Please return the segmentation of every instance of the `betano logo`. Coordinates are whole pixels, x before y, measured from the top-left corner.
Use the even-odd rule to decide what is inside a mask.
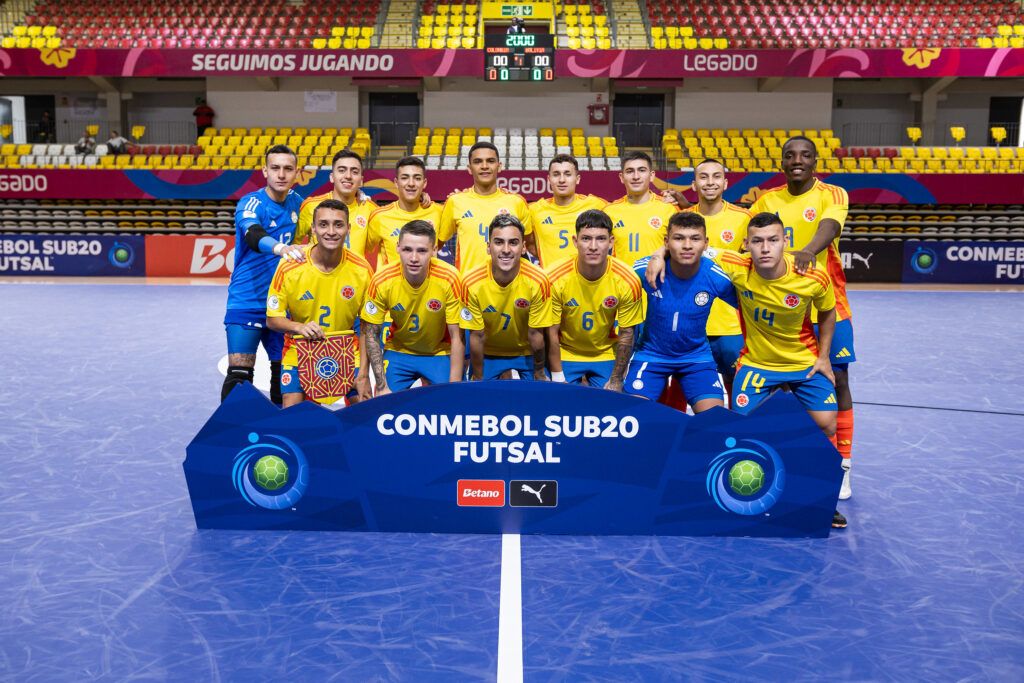
[[[505,480],[457,480],[457,502],[458,506],[479,507],[503,507],[505,503]]]

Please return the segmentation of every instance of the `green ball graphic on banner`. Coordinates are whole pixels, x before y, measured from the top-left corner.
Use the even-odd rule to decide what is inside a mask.
[[[256,483],[261,487],[267,490],[276,490],[284,486],[288,479],[288,467],[284,460],[277,456],[273,455],[267,455],[260,458],[256,463],[254,467],[254,478]]]
[[[733,465],[729,472],[728,479],[731,488],[737,495],[748,496],[756,494],[762,487],[764,483],[764,471],[760,464],[751,460],[742,460]]]

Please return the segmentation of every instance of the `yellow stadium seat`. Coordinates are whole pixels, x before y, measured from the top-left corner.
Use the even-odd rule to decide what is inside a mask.
[[[1014,36],[1009,39],[1010,47],[1017,49],[1024,48],[1024,36]]]
[[[566,33],[567,37],[572,38],[578,38],[580,35],[580,28],[577,26],[566,27]]]
[[[44,49],[46,46],[47,39],[41,36],[37,36],[32,38],[31,37],[30,46],[35,49]],[[38,28],[37,26],[33,28]]]
[[[577,7],[574,5],[566,5],[562,7],[563,12],[566,17],[573,16],[577,15]]]
[[[56,36],[57,32],[57,27],[55,26],[50,25],[42,27],[42,35],[45,37],[51,37]]]
[[[714,48],[719,50],[723,50],[728,48],[728,40],[725,38],[715,38],[713,42]]]
[[[607,49],[611,49],[611,39],[607,37],[601,37],[597,39],[597,45],[598,49],[606,50]]]
[[[593,26],[593,17],[587,14],[580,16],[580,26]]]
[[[344,37],[345,33],[345,27],[336,26],[331,28],[331,37]]]
[[[998,25],[997,28],[997,34],[1000,36],[1005,36],[1007,37],[1013,34],[1013,27],[1009,25]]]
[[[331,37],[327,42],[327,47],[331,49],[339,49],[342,47],[343,41],[340,37]]]
[[[463,37],[461,40],[461,44],[462,48],[467,49],[472,49],[475,44],[475,39],[471,37]]]
[[[579,18],[574,15],[568,15],[565,17],[566,27],[575,27],[579,26]]]
[[[33,25],[28,27],[27,34],[30,37],[40,37],[42,34],[42,27],[37,25]]]
[[[594,21],[595,25],[599,27],[603,27],[607,26],[607,15],[594,15]]]
[[[681,39],[682,47],[688,50],[698,49],[699,44],[698,39],[690,37],[685,38]]]
[[[28,35],[28,31],[26,26],[15,26],[12,30],[12,34],[16,37],[22,37]]]
[[[664,37],[666,35],[664,27],[656,26],[652,26],[650,34],[652,38],[657,39]]]
[[[449,38],[446,42],[446,47],[449,49],[456,49],[460,47],[460,42],[458,38],[451,37],[453,38]]]
[[[577,50],[581,48],[581,40],[576,37],[570,37],[568,40],[568,45],[570,49]]]
[[[989,49],[994,47],[994,43],[992,39],[988,37],[980,37],[977,41],[978,47],[982,48]]]
[[[669,26],[664,28],[664,35],[669,38],[675,38],[680,36],[679,28],[674,26]]]
[[[327,46],[327,39],[323,38],[314,38],[312,42],[313,49],[325,49]]]
[[[434,22],[434,15],[423,15],[421,18],[421,26],[432,26]]]
[[[581,37],[586,38],[591,38],[595,37],[595,32],[594,27],[590,26],[583,26],[580,30]]]
[[[16,47],[16,40],[13,36],[9,36],[3,38],[0,44],[4,48],[12,48]]]

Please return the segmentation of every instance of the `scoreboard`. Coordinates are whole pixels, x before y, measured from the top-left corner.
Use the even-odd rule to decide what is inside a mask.
[[[496,35],[492,34],[485,37],[485,70],[484,77],[486,81],[554,81],[554,37],[550,34],[512,34]]]

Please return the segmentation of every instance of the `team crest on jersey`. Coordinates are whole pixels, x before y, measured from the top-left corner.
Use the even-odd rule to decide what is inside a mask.
[[[442,302],[436,298],[432,298],[427,302],[427,306],[430,311],[440,311],[442,307]]]
[[[722,231],[720,236],[722,241],[725,243],[731,243],[736,235],[732,231],[727,229]]]
[[[661,217],[655,216],[650,218],[649,223],[650,226],[655,229],[660,229],[663,223]]]
[[[279,306],[279,300],[276,295],[272,295],[268,297],[268,308],[273,309],[277,309]]]
[[[803,215],[804,220],[808,222],[812,222],[816,219],[817,215],[816,211],[813,207],[809,207],[804,210]]]
[[[792,309],[797,307],[800,303],[800,297],[794,294],[790,293],[785,296],[783,302],[785,306]]]
[[[356,223],[361,227],[365,228],[367,224],[367,221],[365,216],[360,216],[356,217]]]
[[[613,296],[609,296],[604,299],[603,304],[604,307],[610,309],[614,308],[618,305],[618,301],[617,297]]]
[[[352,286],[346,285],[341,290],[341,296],[346,299],[352,299],[355,295],[355,290]]]
[[[514,303],[515,307],[522,309],[529,308],[530,304],[528,300],[524,298],[517,298]]]
[[[373,315],[377,314],[378,310],[376,306],[373,301],[368,300],[365,305],[365,309],[368,314]]]
[[[749,403],[749,397],[745,393],[741,393],[736,396],[735,401],[736,405],[741,408],[746,407]]]
[[[702,307],[707,305],[710,300],[710,296],[708,292],[704,291],[700,291],[695,295],[694,299],[694,303],[698,306]]]
[[[286,386],[290,385],[292,381],[292,377],[291,373],[282,373],[281,380],[281,385]]]

